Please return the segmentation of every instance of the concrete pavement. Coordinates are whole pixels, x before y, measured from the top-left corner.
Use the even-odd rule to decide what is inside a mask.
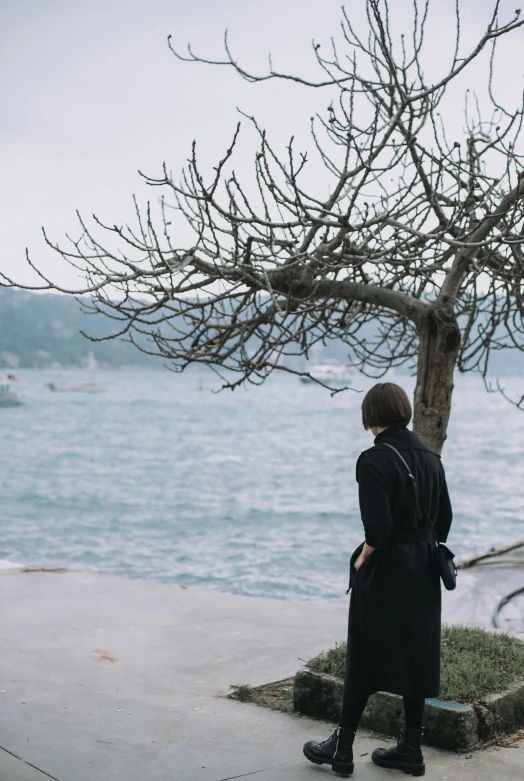
[[[302,756],[303,741],[327,736],[333,727],[307,718],[275,712],[224,698],[231,684],[259,684],[292,676],[303,661],[345,637],[348,598],[328,603],[291,603],[105,576],[90,572],[24,572],[19,569],[0,570],[2,617],[0,691],[0,781],[158,781],[223,781],[252,776],[264,781],[319,781],[335,777],[328,768],[311,765]],[[524,743],[515,748],[491,748],[465,756],[427,748],[428,779],[485,781],[524,778]],[[356,740],[356,778],[371,781],[404,774],[375,768],[369,754],[380,741],[363,731]],[[448,620],[456,613],[466,619],[463,596],[457,591],[446,598],[445,614]],[[464,593],[469,589],[477,575],[473,570],[460,573]]]

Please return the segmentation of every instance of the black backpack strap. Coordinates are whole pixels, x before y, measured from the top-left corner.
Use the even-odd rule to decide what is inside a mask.
[[[417,510],[419,518],[423,518],[422,514],[419,490],[414,476],[407,462],[398,450],[392,445],[386,442],[381,443],[392,450],[402,462],[405,466],[414,489],[416,501]],[[435,530],[433,522],[429,513],[424,506],[425,513],[436,541],[438,544],[438,539]]]

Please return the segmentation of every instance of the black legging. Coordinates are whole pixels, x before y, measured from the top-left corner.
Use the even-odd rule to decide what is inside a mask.
[[[351,731],[356,732],[359,722],[368,700],[369,694],[348,694],[344,693],[342,715],[340,726]],[[409,698],[403,697],[405,721],[406,728],[418,730],[422,729],[422,724],[425,702],[425,697]]]

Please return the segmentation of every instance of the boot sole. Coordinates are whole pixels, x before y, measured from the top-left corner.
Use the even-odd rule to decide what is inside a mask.
[[[354,763],[349,764],[343,764],[335,762],[331,763],[329,761],[320,759],[312,754],[304,747],[303,750],[304,755],[307,759],[313,763],[318,765],[327,764],[331,764],[331,771],[343,776],[349,776],[353,774],[354,770]]]
[[[374,764],[383,768],[392,769],[400,769],[406,774],[419,777],[425,775],[425,764],[418,765],[396,761],[392,761],[390,762],[379,759],[372,755],[372,760]]]

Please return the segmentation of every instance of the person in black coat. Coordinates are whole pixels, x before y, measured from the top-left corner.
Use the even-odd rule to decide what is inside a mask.
[[[331,765],[333,771],[348,776],[354,770],[352,746],[357,726],[370,694],[384,690],[404,697],[405,726],[396,745],[390,749],[379,748],[373,752],[372,759],[378,766],[401,769],[412,775],[424,776],[425,766],[421,751],[422,725],[425,699],[439,696],[440,670],[441,593],[435,541],[445,542],[451,525],[452,511],[441,458],[407,428],[412,416],[411,406],[405,390],[392,383],[378,383],[366,394],[362,406],[363,425],[375,435],[374,446],[360,454],[356,470],[365,540],[352,555],[350,565],[350,600],[346,673],[341,724],[325,742],[307,741],[303,753],[312,762]],[[406,461],[418,487],[418,500],[409,471],[397,453]]]

